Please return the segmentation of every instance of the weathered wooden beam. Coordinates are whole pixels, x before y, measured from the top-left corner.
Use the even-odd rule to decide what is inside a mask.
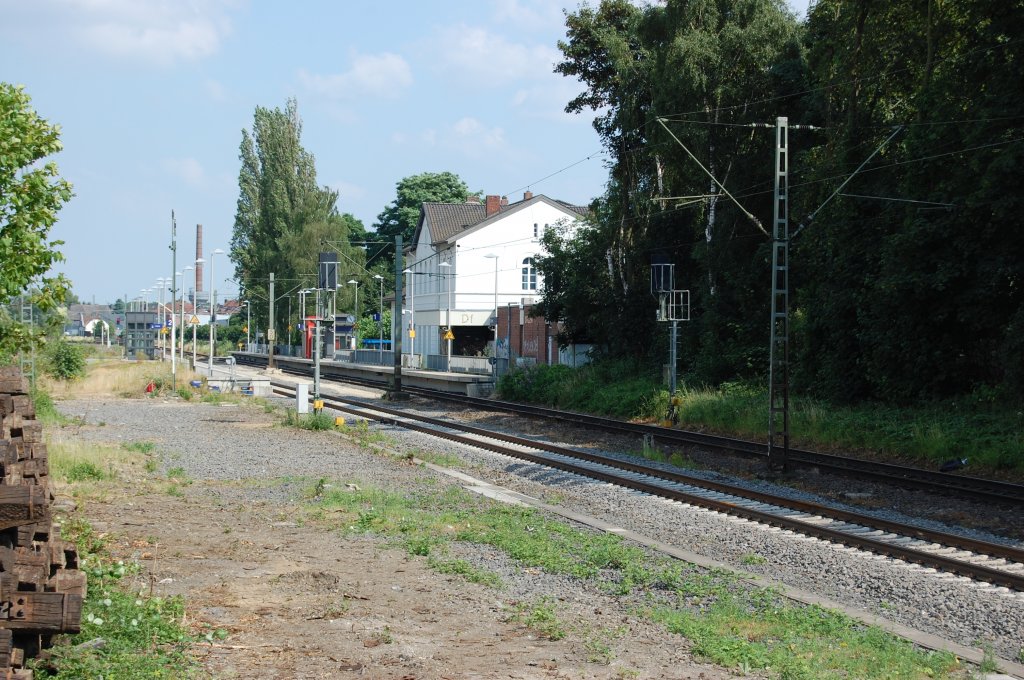
[[[15,592],[1,594],[0,599],[0,627],[16,631],[46,631],[66,633],[75,633],[80,631],[82,600],[81,595],[55,592]]]
[[[47,485],[32,484],[14,486],[0,485],[0,530],[28,523],[33,523],[49,520],[49,490]]]

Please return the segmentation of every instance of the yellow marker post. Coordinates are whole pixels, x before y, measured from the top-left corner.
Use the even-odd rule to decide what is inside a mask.
[[[324,404],[323,400],[314,400],[313,405],[314,411],[319,413],[323,410]]]

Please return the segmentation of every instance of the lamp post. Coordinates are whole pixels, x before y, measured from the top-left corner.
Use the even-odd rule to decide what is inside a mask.
[[[407,268],[402,272],[409,275],[410,317],[410,366],[415,355],[415,312],[414,273],[412,270]]]
[[[347,283],[355,286],[355,292],[354,305],[355,311],[356,349],[358,349],[358,326],[360,318],[359,316],[358,297],[358,288],[359,282],[351,278]]]
[[[494,343],[493,347],[494,371],[494,378],[496,384],[498,375],[498,315],[499,311],[498,304],[498,266],[499,256],[494,253],[490,253],[483,256],[489,259],[493,258],[495,263],[494,307]]]
[[[170,351],[172,366],[172,374],[175,386],[176,385],[177,369],[177,349],[176,345],[177,335],[177,302],[178,280],[184,272],[175,271],[171,291],[171,303],[170,307],[171,317],[171,327],[170,332],[171,344]]]
[[[159,292],[158,305],[158,316],[160,344],[161,356],[161,361],[163,361],[166,349],[164,339],[164,334],[163,330],[166,319],[166,315],[164,301],[164,292],[171,278],[158,277],[156,281],[156,288]]]
[[[442,262],[437,266],[446,268],[446,273],[443,274],[447,292],[446,319],[446,334],[447,338],[446,342],[447,346],[446,361],[446,372],[450,372],[451,368],[452,335],[450,319],[451,303],[451,269],[452,265],[448,262]]]
[[[383,277],[375,273],[374,278],[379,280],[379,359],[379,363],[383,366]]]
[[[213,361],[215,350],[216,326],[216,298],[214,268],[214,255],[223,254],[223,250],[218,248],[211,252],[210,263],[210,281],[211,285],[210,298],[210,323],[209,328],[210,354],[208,358],[208,366],[210,379],[213,377]]]
[[[250,351],[249,344],[250,346],[250,331],[251,315],[250,313],[251,309],[250,302],[247,300],[242,302],[245,305],[247,313],[246,330],[247,337],[246,344],[246,352]],[[290,318],[289,321],[290,324]]]
[[[185,272],[193,271],[194,267],[190,265],[183,268],[182,276],[181,309],[180,354],[180,360],[184,365],[185,326],[185,303],[184,278]]]

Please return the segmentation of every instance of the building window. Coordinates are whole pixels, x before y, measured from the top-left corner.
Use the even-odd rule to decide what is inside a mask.
[[[526,258],[523,260],[522,275],[522,290],[537,290],[537,274],[533,258]]]
[[[533,228],[533,236],[535,239],[538,238],[539,234],[539,230],[538,223],[534,223]]]

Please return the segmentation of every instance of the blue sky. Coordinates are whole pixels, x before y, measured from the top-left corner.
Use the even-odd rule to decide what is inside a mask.
[[[303,122],[303,145],[316,157],[319,182],[340,190],[339,209],[359,217],[368,228],[394,195],[396,181],[424,171],[454,171],[474,190],[519,199],[525,189],[584,205],[601,192],[607,175],[590,116],[568,116],[562,110],[581,85],[552,73],[559,39],[564,37],[563,7],[575,8],[578,3],[552,0],[380,0],[376,2],[229,0],[0,0],[0,80],[24,85],[40,115],[61,126],[65,150],[54,159],[76,192],[51,234],[65,242],[63,271],[73,280],[74,290],[84,301],[111,302],[127,293],[130,298],[171,274],[170,215],[174,209],[178,226],[178,270],[192,259],[196,223],[204,224],[204,250],[228,249],[237,196],[238,144],[256,106],[283,107],[287,98],[296,97]],[[219,291],[234,288],[223,281],[234,269],[222,255],[216,264]],[[792,3],[801,12],[807,0]],[[548,176],[590,156],[570,169]]]

